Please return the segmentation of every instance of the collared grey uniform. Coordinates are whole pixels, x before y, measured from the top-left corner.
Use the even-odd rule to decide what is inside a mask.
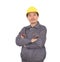
[[[22,62],[43,62],[46,56],[46,54],[45,45],[44,47],[46,40],[46,34],[47,30],[45,26],[41,25],[39,22],[33,27],[31,27],[31,25],[24,27],[19,33],[16,38],[16,43],[18,46],[22,46],[22,50],[20,54],[22,59]],[[38,36],[38,40],[37,41],[32,43],[31,40],[31,39],[35,37]],[[23,40],[21,37],[21,34],[25,34],[26,36]],[[23,46],[26,45],[26,47]]]

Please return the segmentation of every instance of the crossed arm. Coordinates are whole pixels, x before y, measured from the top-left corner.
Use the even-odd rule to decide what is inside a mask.
[[[44,46],[46,39],[46,29],[45,29],[40,33],[39,38],[32,38],[31,40],[27,38],[26,39],[26,34],[24,34],[24,32],[25,28],[23,28],[21,32],[20,32],[16,38],[16,44],[19,46],[23,46],[29,48],[39,48]]]

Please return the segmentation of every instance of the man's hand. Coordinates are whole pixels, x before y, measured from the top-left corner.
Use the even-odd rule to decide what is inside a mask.
[[[21,37],[23,39],[27,36],[24,34],[22,34]]]
[[[37,41],[37,39],[33,38],[31,40],[32,43]]]
[[[30,42],[36,42],[39,37],[38,35],[36,36],[30,40],[32,41]]]

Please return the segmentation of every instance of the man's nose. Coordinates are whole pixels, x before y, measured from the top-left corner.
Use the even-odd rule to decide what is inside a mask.
[[[31,18],[34,18],[34,16],[31,16]]]

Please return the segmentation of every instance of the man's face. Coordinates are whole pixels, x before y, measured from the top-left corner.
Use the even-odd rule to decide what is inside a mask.
[[[30,13],[29,13],[27,17],[30,23],[33,24],[37,22],[38,21],[38,17],[40,17],[36,14],[38,13],[32,12]]]

